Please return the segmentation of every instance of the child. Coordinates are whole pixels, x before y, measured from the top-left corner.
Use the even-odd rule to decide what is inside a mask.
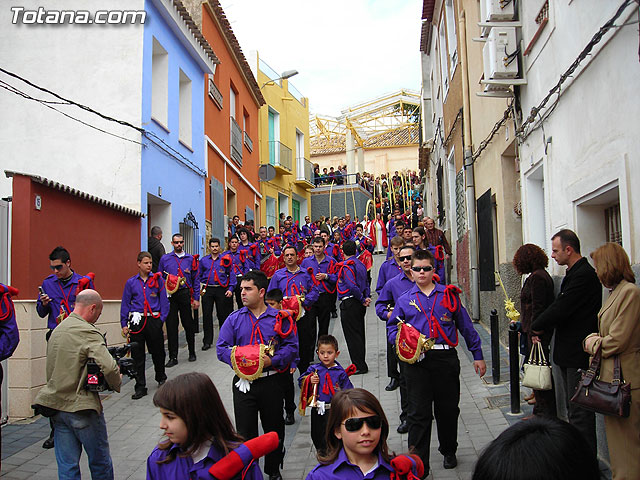
[[[339,391],[332,401],[326,432],[327,449],[326,454],[318,457],[320,463],[307,475],[306,480],[320,480],[358,478],[365,477],[369,480],[388,480],[393,469],[390,464],[390,457],[386,442],[389,430],[387,419],[379,402],[374,395],[363,389],[358,388]]]
[[[226,412],[216,388],[211,380],[206,374],[193,372],[178,376],[166,382],[155,394],[153,400],[154,405],[159,408],[162,415],[160,425],[167,439],[155,447],[147,461],[147,479],[209,478],[208,469],[215,463],[241,444],[243,440],[236,432]],[[246,480],[262,480],[263,477],[257,462],[253,462],[243,469],[240,475]]]
[[[292,364],[289,369],[289,373],[285,376],[289,377],[285,379],[284,407],[285,413],[285,425],[293,425],[295,422],[294,412],[296,408],[294,400],[294,388],[293,374],[296,369],[296,365]],[[281,289],[274,289],[269,291],[265,295],[265,303],[269,306],[278,310],[282,310],[282,305],[283,295]]]
[[[308,398],[312,393],[314,386],[317,385],[318,407],[313,407],[311,413],[311,437],[319,457],[325,456],[327,444],[326,437],[326,428],[329,415],[324,412],[331,408],[332,397],[340,390],[354,389],[347,373],[340,364],[336,362],[339,352],[337,339],[330,335],[321,335],[318,341],[317,352],[320,362],[310,366],[306,372],[299,378],[300,385],[308,381],[307,385],[303,389],[303,396]]]

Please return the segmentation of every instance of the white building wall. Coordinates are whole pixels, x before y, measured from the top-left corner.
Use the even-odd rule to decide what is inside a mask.
[[[7,4],[0,11],[0,56],[3,68],[67,98],[92,108],[108,116],[140,126],[141,114],[143,25],[40,25],[12,24],[13,13]],[[0,89],[0,120],[2,127],[0,138],[0,170],[13,170],[50,178],[78,189],[131,208],[140,209],[140,145],[98,131],[64,116],[37,102],[25,99],[4,89]],[[83,0],[65,0],[44,6],[43,2],[26,0],[17,4],[28,10],[37,10],[40,5],[52,9],[77,10],[106,9],[144,10],[144,0],[111,0],[108,5],[89,4]],[[57,109],[99,128],[140,143],[140,134],[133,129],[111,122],[72,106],[51,105]],[[39,99],[59,100],[1,72],[1,80]],[[11,182],[0,171],[0,197],[11,196]]]
[[[638,58],[638,35],[637,24],[615,29],[606,35],[563,87],[559,102],[544,124],[530,134],[520,146],[520,162],[523,203],[523,241],[539,243],[542,237],[546,243],[541,246],[550,252],[550,237],[561,228],[574,229],[582,241],[582,252],[585,256],[606,241],[604,208],[619,200],[623,236],[622,243],[634,264],[640,261],[640,239],[634,233],[640,224],[640,195],[636,187],[640,181],[640,132],[638,128],[640,69]],[[603,2],[592,0],[580,2],[551,2],[550,22],[531,54],[526,58],[529,84],[521,89],[522,111],[525,116],[540,102],[597,31],[613,14],[621,2]],[[541,2],[523,2],[524,36],[526,45],[533,33],[527,30],[527,20],[536,16]],[[638,20],[637,4],[632,4],[618,20],[617,25]],[[561,273],[554,261],[549,263],[554,273]],[[544,205],[543,215],[538,211],[542,201]],[[552,106],[557,96],[548,103]],[[544,236],[539,230],[545,227]]]

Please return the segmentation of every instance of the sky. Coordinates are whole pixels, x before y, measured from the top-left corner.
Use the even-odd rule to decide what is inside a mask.
[[[422,0],[221,0],[221,4],[246,56],[250,50],[258,50],[261,59],[277,72],[295,69],[300,73],[289,80],[304,96],[309,98],[311,113],[338,116],[343,108],[404,88],[420,92],[420,54],[419,50]]]

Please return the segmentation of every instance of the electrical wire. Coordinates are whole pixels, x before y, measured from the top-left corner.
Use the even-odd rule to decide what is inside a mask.
[[[167,155],[182,163],[187,167],[202,177],[206,177],[206,172],[186,157],[165,142],[163,139],[153,132],[144,128],[136,126],[126,121],[117,119],[101,113],[90,107],[66,98],[50,90],[35,84],[19,75],[0,67],[0,72],[21,81],[34,88],[58,98],[62,102],[54,102],[37,99],[2,81],[0,82],[10,88],[0,85],[5,89],[26,99],[35,101],[69,118],[89,127],[106,134],[135,143],[146,146],[145,144],[114,134],[74,117],[51,106],[52,104],[67,105],[74,106],[96,115],[105,120],[119,124],[135,130],[161,150]]]

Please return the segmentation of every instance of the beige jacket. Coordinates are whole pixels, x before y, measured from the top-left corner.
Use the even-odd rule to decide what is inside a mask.
[[[599,325],[599,335],[602,339],[594,343],[592,351],[588,353],[593,355],[597,349],[598,345],[602,345],[602,359],[600,377],[603,381],[611,382],[613,375],[613,356],[617,354],[620,358],[623,378],[625,382],[631,384],[632,389],[640,389],[640,288],[632,283],[622,280],[612,292],[598,313]]]
[[[52,333],[47,346],[47,361],[46,365],[47,383],[36,396],[35,403],[66,412],[74,412],[91,409],[102,413],[102,406],[98,393],[85,390],[88,358],[93,358],[101,368],[108,384],[116,391],[120,391],[121,379],[117,363],[107,350],[105,339],[97,328],[73,312],[72,314],[58,325]]]

